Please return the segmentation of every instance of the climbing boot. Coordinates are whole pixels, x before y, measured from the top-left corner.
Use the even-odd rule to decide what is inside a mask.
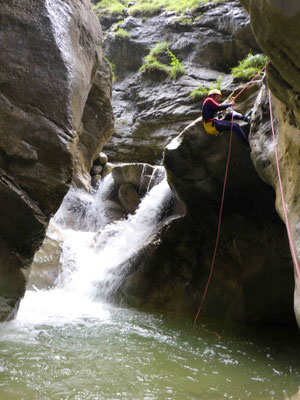
[[[243,120],[248,123],[250,122],[248,121],[250,121],[253,110],[250,110],[249,112],[243,115]]]

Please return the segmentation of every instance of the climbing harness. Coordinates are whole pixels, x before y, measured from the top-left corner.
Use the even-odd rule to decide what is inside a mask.
[[[219,135],[220,132],[215,128],[213,121],[211,121],[207,122],[203,121],[203,125],[206,132],[207,133],[211,135]]]
[[[233,114],[232,112],[231,125],[228,153],[225,171],[224,182],[223,186],[221,202],[219,214],[217,234],[214,251],[210,269],[209,277],[208,278],[202,299],[198,310],[194,320],[193,327],[195,330],[196,323],[206,297],[209,285],[212,278],[213,271],[219,242],[221,226],[223,207],[227,180],[229,165],[231,153],[232,142],[233,124]],[[259,76],[261,72],[263,72],[266,67],[264,66],[244,87],[240,90],[236,96],[234,96],[235,99],[240,96],[243,91]]]
[[[269,101],[270,116],[272,132],[274,149],[278,179],[280,188],[281,198],[284,214],[286,227],[290,246],[293,260],[295,265],[299,281],[300,281],[300,271],[298,262],[294,245],[291,234],[288,216],[284,197],[282,181],[281,177],[279,161],[276,144],[276,140],[274,127],[273,110],[272,112],[271,94],[269,89],[268,93]]]

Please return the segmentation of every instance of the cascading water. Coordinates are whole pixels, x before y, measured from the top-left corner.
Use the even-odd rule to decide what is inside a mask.
[[[77,295],[84,295],[91,299],[98,298],[107,298],[119,285],[129,260],[141,249],[149,237],[154,232],[161,215],[172,195],[171,191],[165,178],[148,192],[142,200],[140,205],[134,215],[130,215],[126,218],[112,223],[106,223],[105,218],[99,215],[105,215],[105,197],[112,183],[108,178],[99,189],[85,214],[81,216],[81,223],[85,231],[65,229],[64,233],[67,239],[64,247],[63,256],[64,271],[59,280],[57,287],[72,292]],[[53,222],[66,226],[63,216],[64,204]]]
[[[109,204],[108,195],[113,187],[113,181],[111,175],[105,178],[95,194],[91,195],[81,191],[71,190],[51,223],[58,230],[62,233],[64,240],[62,247],[61,262],[63,267],[56,281],[55,287],[47,292],[39,293],[40,297],[44,296],[46,307],[51,297],[56,300],[51,303],[51,307],[57,306],[58,314],[66,313],[67,317],[76,313],[87,315],[100,308],[101,301],[105,301],[118,289],[134,255],[142,248],[147,240],[155,231],[157,223],[162,219],[161,214],[167,207],[172,195],[163,168],[158,167],[151,180],[157,183],[153,188],[146,193],[134,215],[130,215],[126,218],[111,223],[106,217],[107,203]],[[26,308],[27,300],[39,295],[33,292],[28,292],[20,310],[21,317],[24,308]],[[34,277],[32,275],[30,284],[34,286]]]
[[[285,391],[291,396],[298,390],[300,375],[298,332],[292,343],[290,335],[276,338],[273,331],[264,337],[265,332],[251,332],[249,328],[241,334],[240,328],[234,331],[232,325],[218,325],[214,322],[205,321],[192,333],[192,321],[175,320],[124,308],[119,308],[107,302],[110,294],[116,291],[141,248],[155,236],[157,230],[170,216],[172,194],[165,179],[160,176],[162,170],[154,172],[146,186],[152,187],[143,199],[135,214],[114,222],[108,212],[111,202],[107,196],[113,188],[113,182],[110,176],[103,181],[98,191],[92,195],[72,189],[52,222],[55,234],[60,238],[62,249],[61,257],[62,269],[53,287],[48,290],[28,290],[16,320],[0,324],[0,400],[176,400],[257,399],[283,400]],[[219,343],[211,332],[216,330],[221,336]],[[35,284],[34,273],[31,277],[31,286]],[[153,187],[153,178],[157,184]]]

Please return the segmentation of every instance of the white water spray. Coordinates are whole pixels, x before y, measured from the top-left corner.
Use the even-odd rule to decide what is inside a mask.
[[[36,306],[37,302],[42,316],[47,309],[46,315],[53,314],[61,319],[68,318],[72,319],[84,316],[104,317],[103,310],[99,313],[99,303],[95,303],[95,299],[104,301],[118,288],[131,261],[155,232],[157,225],[161,220],[171,198],[172,194],[165,177],[162,179],[162,167],[157,175],[159,183],[146,194],[134,215],[130,215],[125,219],[109,223],[105,217],[107,198],[113,184],[111,176],[105,178],[98,190],[93,196],[80,191],[71,190],[51,223],[61,230],[65,239],[62,248],[61,260],[63,268],[56,283],[56,287],[50,291],[39,293],[39,301],[37,295],[31,292],[26,295],[25,302],[28,301],[25,319],[31,315],[33,301],[35,305],[35,314],[37,313]]]
[[[145,196],[135,214],[130,216],[126,219],[118,221],[108,224],[97,233],[69,230],[65,233],[69,239],[63,254],[64,260],[65,270],[64,274],[68,275],[67,280],[63,275],[61,284],[64,288],[82,295],[86,295],[90,298],[99,297],[106,297],[115,286],[117,278],[122,275],[121,267],[143,247],[144,244],[154,231],[160,215],[171,195],[170,190],[166,179],[156,186]],[[101,286],[101,293],[97,293]],[[90,220],[91,216],[89,213],[88,217]],[[96,211],[100,208],[95,207]]]

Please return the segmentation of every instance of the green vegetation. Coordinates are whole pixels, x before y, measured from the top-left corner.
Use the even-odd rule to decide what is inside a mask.
[[[128,32],[122,28],[120,28],[114,33],[114,37],[116,38],[129,39],[130,37],[130,36],[129,32]]]
[[[107,13],[113,15],[123,14],[122,13],[122,12],[126,7],[128,3],[128,1],[120,0],[101,0],[95,5],[93,7],[97,15],[98,14],[103,14]]]
[[[188,11],[192,11],[196,9],[201,3],[208,3],[210,0],[135,0],[135,4],[128,8],[128,13],[133,16],[139,15],[143,14],[149,16],[153,15],[161,11],[174,11],[179,14]],[[99,14],[105,14],[118,15],[122,14],[123,10],[127,8],[128,0],[101,0],[94,6],[94,10]],[[218,3],[226,0],[212,0],[213,2]]]
[[[210,90],[214,88],[219,89],[221,89],[221,84],[222,78],[220,75],[217,80],[211,85],[208,88],[206,87],[202,84],[196,89],[195,89],[189,93],[189,97],[191,97],[194,101],[198,101],[201,100],[207,96]]]
[[[202,83],[197,89],[195,89],[189,93],[189,97],[190,97],[195,101],[201,100],[202,99],[206,97],[207,97],[209,90],[207,87],[206,89]]]
[[[167,75],[171,77],[172,79],[176,79],[187,72],[184,66],[184,63],[179,61],[175,55],[170,51],[169,46],[167,42],[158,42],[154,48],[150,50],[149,55],[145,57],[145,62],[140,69],[140,71],[149,72],[158,71],[163,72]],[[169,64],[160,61],[158,57],[168,57],[170,60]]]
[[[186,73],[186,70],[184,66],[184,63],[179,61],[173,53],[168,49],[168,53],[171,59],[170,65],[171,69],[169,74],[172,79],[176,79]]]
[[[252,78],[265,66],[267,61],[267,57],[263,54],[259,54],[253,55],[252,56],[251,51],[246,58],[239,62],[238,66],[235,67],[231,69],[231,74],[236,78],[240,80],[248,80]]]
[[[157,71],[163,72],[167,75],[169,74],[169,70],[170,68],[166,65],[158,61],[158,60],[156,57],[149,55],[145,57],[145,62],[140,69],[141,72],[146,71],[150,72]]]
[[[114,32],[116,32],[119,28],[121,23],[122,24],[124,21],[124,19],[123,19],[119,21],[114,24],[113,27],[111,31]]]
[[[110,67],[112,75],[112,81],[115,82],[116,80],[115,68],[115,64],[107,59],[106,57],[103,58],[106,60]]]
[[[156,57],[165,53],[169,51],[168,50],[169,43],[165,41],[163,42],[158,42],[153,49],[150,50],[149,55],[152,56]]]

